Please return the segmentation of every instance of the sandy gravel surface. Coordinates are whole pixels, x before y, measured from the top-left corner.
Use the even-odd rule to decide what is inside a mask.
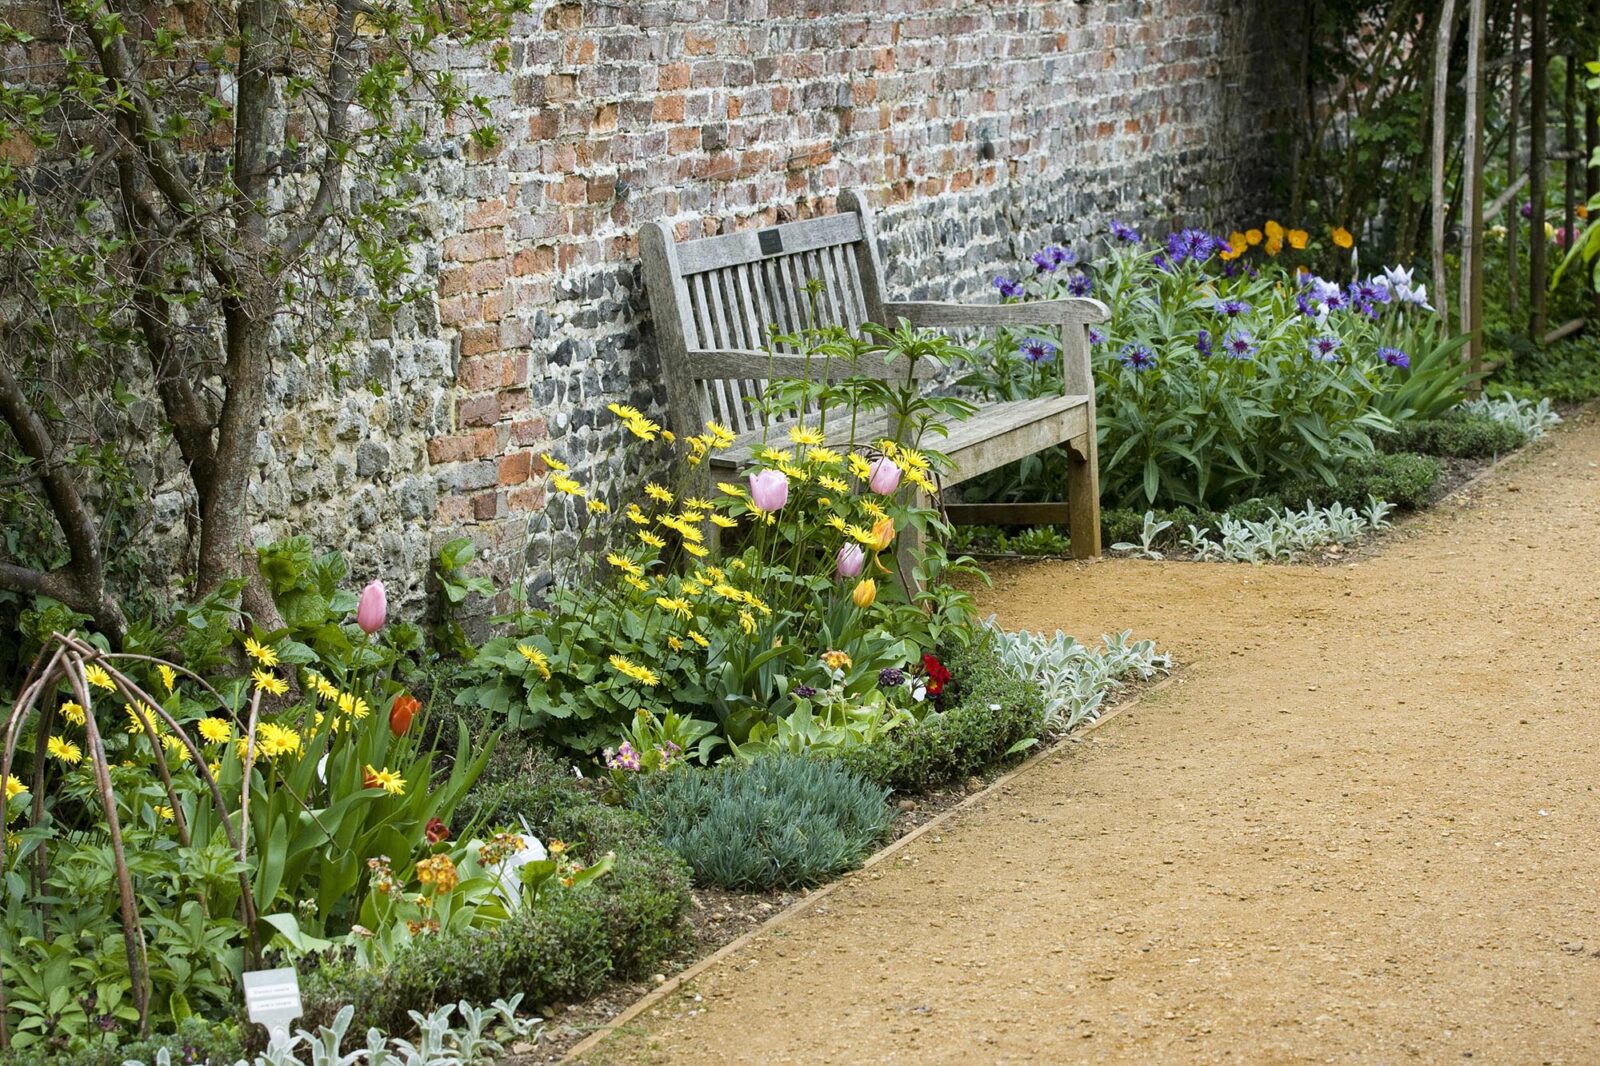
[[[1019,565],[998,571],[983,604],[1011,627],[1061,628],[1084,637],[1129,626],[1176,652],[1185,665],[1178,680],[880,868],[854,876],[831,900],[715,968],[591,1056],[589,1062],[930,1063],[1124,1061],[1600,1062],[1600,420],[1580,417],[1476,487],[1386,539],[1371,557],[1321,568],[1120,561]]]

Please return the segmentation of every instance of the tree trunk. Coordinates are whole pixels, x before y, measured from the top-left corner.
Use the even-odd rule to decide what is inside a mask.
[[[1545,206],[1547,161],[1548,53],[1547,0],[1530,0],[1532,56],[1530,86],[1530,198],[1533,209],[1529,239],[1529,335],[1537,344],[1545,333],[1547,264],[1548,241],[1545,234]]]
[[[1440,320],[1447,324],[1449,320],[1448,303],[1449,278],[1445,258],[1445,240],[1447,213],[1445,191],[1448,163],[1447,150],[1448,83],[1450,47],[1454,34],[1456,0],[1446,0],[1436,34],[1432,127],[1432,184],[1430,209],[1432,226],[1432,264],[1435,301]]]
[[[1520,0],[1512,0],[1512,23],[1509,105],[1506,128],[1507,140],[1507,183],[1515,183],[1519,174],[1519,154],[1522,66],[1520,55],[1522,48],[1522,14]],[[1521,220],[1516,198],[1512,197],[1506,234],[1508,290],[1508,309],[1513,316],[1517,314],[1521,301],[1519,247]]]
[[[1461,210],[1463,219],[1460,290],[1458,315],[1461,331],[1469,335],[1466,355],[1472,372],[1482,372],[1483,340],[1481,334],[1483,170],[1484,158],[1482,143],[1484,126],[1482,101],[1484,78],[1483,48],[1485,32],[1485,0],[1469,0],[1465,122],[1466,132],[1463,154]]]
[[[1570,248],[1574,235],[1576,218],[1577,164],[1576,106],[1577,64],[1576,53],[1569,50],[1564,59],[1565,86],[1564,103],[1564,145],[1565,151],[1563,228],[1561,249]]]

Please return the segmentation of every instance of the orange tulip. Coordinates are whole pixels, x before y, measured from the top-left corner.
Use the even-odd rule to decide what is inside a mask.
[[[892,519],[888,517],[877,519],[871,530],[873,540],[871,547],[877,551],[882,551],[887,549],[893,541],[895,536],[895,527]]]
[[[392,704],[389,719],[389,723],[392,734],[397,737],[404,735],[409,729],[415,715],[421,708],[420,701],[406,692],[396,697]]]

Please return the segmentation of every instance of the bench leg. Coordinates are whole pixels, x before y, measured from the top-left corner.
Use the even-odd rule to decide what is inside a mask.
[[[909,599],[922,590],[914,578],[917,556],[923,547],[924,539],[922,533],[909,523],[895,538],[895,560],[896,578]],[[927,508],[931,504],[926,494],[916,491],[909,501],[914,508]]]
[[[1067,448],[1068,472],[1067,486],[1071,545],[1074,559],[1094,558],[1101,554],[1101,527],[1096,440],[1092,432],[1069,443]]]

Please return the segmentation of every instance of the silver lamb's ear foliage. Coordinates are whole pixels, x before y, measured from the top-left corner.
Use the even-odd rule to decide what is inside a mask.
[[[1147,510],[1143,519],[1143,527],[1140,535],[1141,541],[1138,545],[1128,542],[1119,542],[1111,546],[1112,550],[1128,552],[1137,558],[1160,560],[1164,558],[1164,554],[1154,548],[1155,541],[1164,532],[1174,524],[1169,520],[1157,521],[1153,511]]]
[[[1286,509],[1258,522],[1221,516],[1214,539],[1210,530],[1189,526],[1189,534],[1180,543],[1200,560],[1257,563],[1276,560],[1291,561],[1303,552],[1335,545],[1351,545],[1366,535],[1391,527],[1388,518],[1395,508],[1387,502],[1370,496],[1362,510],[1336,503],[1327,508],[1318,508],[1309,499],[1303,511]]]
[[[1132,630],[1104,635],[1101,649],[1088,648],[1059,630],[1051,638],[1029,631],[1007,632],[992,615],[986,623],[994,634],[998,650],[1005,663],[1040,686],[1046,701],[1046,728],[1060,732],[1070,731],[1084,722],[1098,719],[1106,695],[1122,684],[1125,678],[1136,675],[1143,680],[1172,667],[1170,656],[1156,652],[1153,640],[1132,641]]]
[[[1546,396],[1537,402],[1508,396],[1491,399],[1485,395],[1462,403],[1459,409],[1471,414],[1488,416],[1496,421],[1512,425],[1522,431],[1531,442],[1542,438],[1550,428],[1562,421],[1561,416],[1553,410],[1550,399]]]

